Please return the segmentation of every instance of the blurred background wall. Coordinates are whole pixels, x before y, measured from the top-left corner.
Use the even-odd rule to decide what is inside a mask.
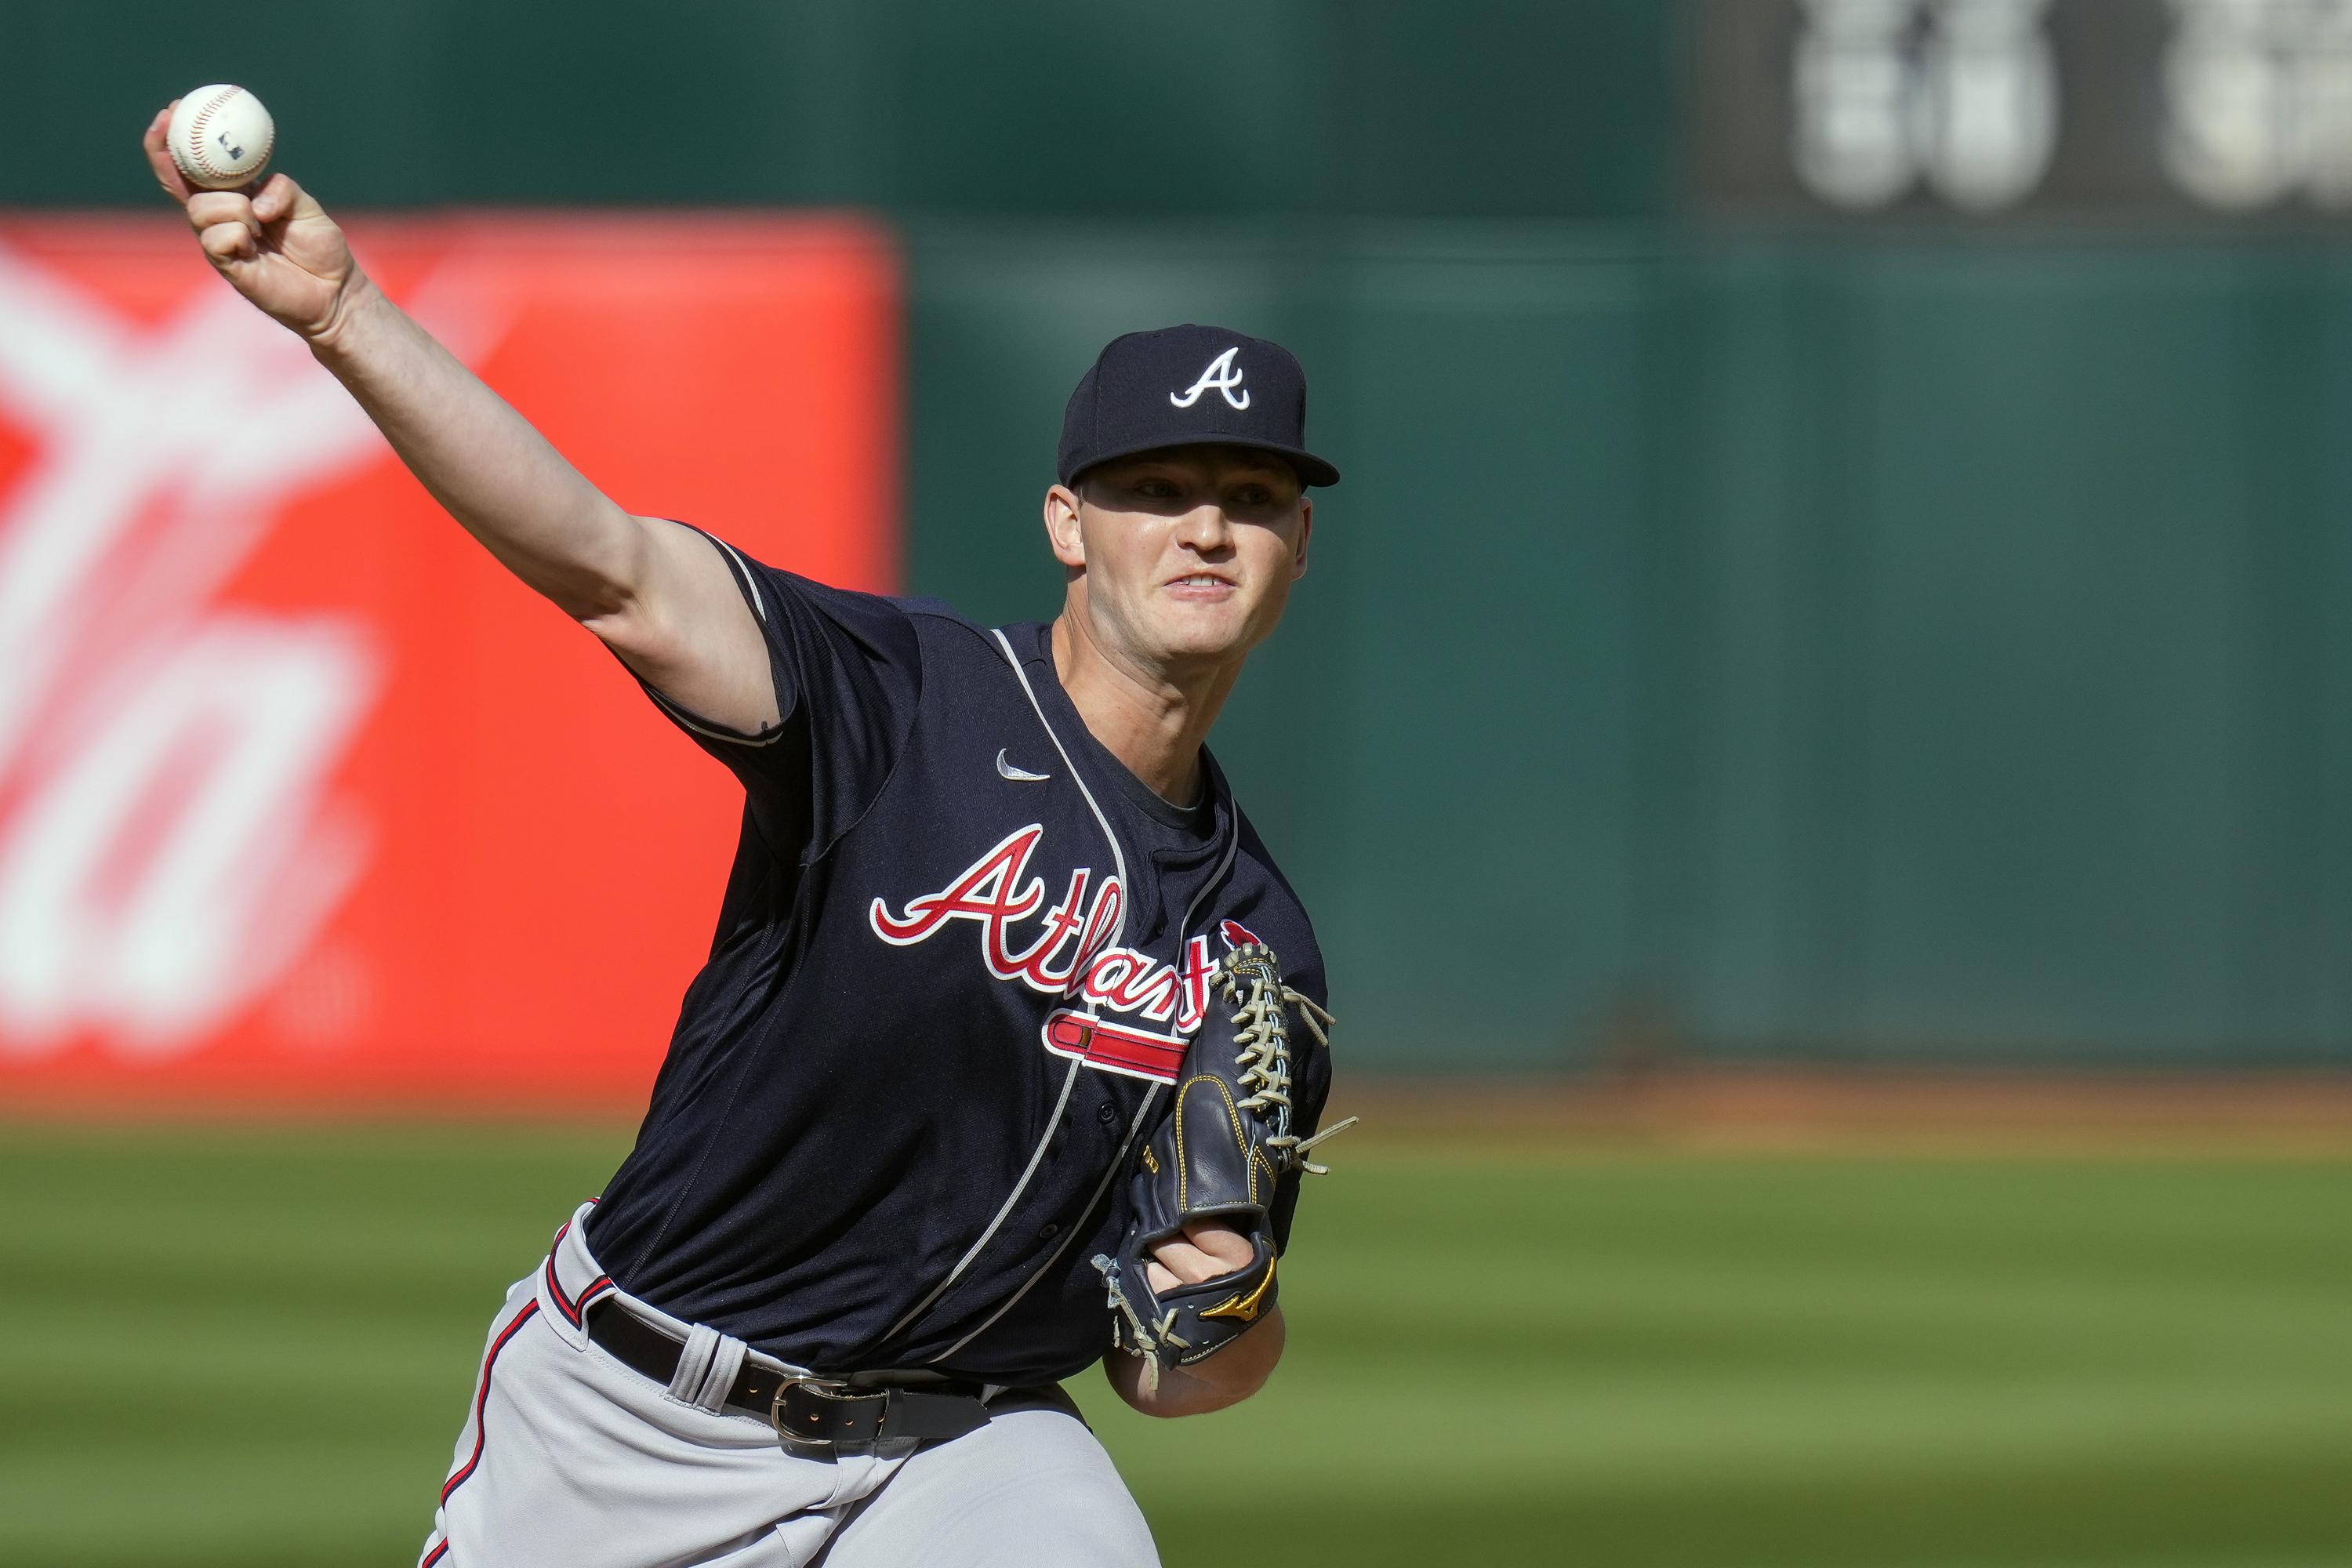
[[[1062,398],[1108,335],[1175,320],[1217,321],[1292,343],[1314,375],[1316,432],[1348,476],[1319,505],[1315,571],[1218,734],[1220,754],[1318,917],[1354,1061],[1391,1068],[1559,1068],[1693,1058],[2281,1065],[2352,1058],[2352,7],[2331,0],[1724,0],[1706,4],[1243,0],[816,0],[526,8],[395,0],[353,10],[255,0],[228,40],[193,37],[161,7],[32,1],[0,23],[43,153],[0,167],[0,205],[153,209],[134,136],[157,103],[200,80],[242,81],[278,114],[282,163],[336,208],[846,205],[877,214],[903,251],[905,584],[992,619],[1050,614],[1057,585],[1034,536]]]
[[[200,17],[146,0],[0,0],[0,60],[21,100],[0,166],[0,1561],[79,1568],[397,1563],[424,1535],[499,1294],[620,1158],[725,876],[740,791],[656,715],[614,662],[442,520],[328,376],[210,276],[135,153],[149,115],[199,82],[246,83],[277,113],[279,161],[349,222],[367,267],[625,505],[711,525],[764,558],[856,585],[941,595],[987,620],[1050,614],[1057,588],[1035,521],[1066,395],[1109,335],[1191,318],[1281,338],[1313,374],[1315,437],[1348,476],[1318,501],[1313,571],[1217,731],[1217,750],[1318,921],[1342,1022],[1335,1113],[1362,1110],[1283,1267],[1293,1342],[1269,1395],[1202,1422],[1144,1422],[1074,1380],[1173,1567],[1231,1562],[1233,1454],[1279,1456],[1253,1544],[1297,1566],[1572,1562],[1623,1568],[2313,1568],[2352,1562],[2350,1075],[2144,1071],[2352,1064],[2352,0],[255,0]],[[373,854],[338,910],[290,927],[260,917],[254,858],[209,847],[211,881],[150,898],[210,768],[190,689],[241,720],[274,689],[235,657],[276,640],[311,657],[260,664],[272,678],[342,673],[344,732],[298,756],[285,804],[244,782],[212,793],[295,868]],[[113,794],[115,844],[80,847],[89,886],[28,877],[78,852],[27,798]],[[101,768],[93,735],[143,744],[152,803]],[[122,1119],[204,1102],[226,1126]]]

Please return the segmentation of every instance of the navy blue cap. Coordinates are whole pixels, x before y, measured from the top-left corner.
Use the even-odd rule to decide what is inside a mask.
[[[1223,329],[1190,323],[1118,337],[1107,345],[1082,378],[1067,404],[1057,463],[1059,482],[1072,485],[1085,470],[1104,461],[1171,447],[1211,443],[1265,449],[1287,458],[1304,486],[1336,486],[1339,470],[1304,447],[1307,392],[1305,372],[1294,355],[1275,342]]]

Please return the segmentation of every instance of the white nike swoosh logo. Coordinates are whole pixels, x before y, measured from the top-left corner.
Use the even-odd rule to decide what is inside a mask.
[[[1051,778],[1050,773],[1030,772],[1008,762],[1007,749],[1001,749],[996,759],[996,768],[1002,777],[1013,782],[1044,782]]]

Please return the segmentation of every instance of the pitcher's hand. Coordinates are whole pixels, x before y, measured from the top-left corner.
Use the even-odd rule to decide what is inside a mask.
[[[1153,1289],[1164,1291],[1181,1283],[1200,1283],[1248,1267],[1255,1255],[1251,1240],[1234,1226],[1219,1220],[1198,1220],[1187,1223],[1181,1236],[1166,1240],[1152,1249],[1153,1257],[1146,1265],[1146,1276]]]
[[[158,184],[186,214],[209,260],[234,289],[271,317],[313,342],[331,335],[367,281],[355,264],[342,233],[314,199],[285,174],[271,174],[257,191],[204,191],[191,188],[172,158],[164,139],[174,103],[157,113],[142,142]]]

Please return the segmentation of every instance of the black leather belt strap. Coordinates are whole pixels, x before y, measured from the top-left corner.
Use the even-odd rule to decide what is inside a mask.
[[[796,1381],[787,1385],[771,1420],[786,1442],[862,1447],[887,1438],[933,1440],[960,1437],[990,1422],[989,1409],[976,1394],[951,1394],[892,1387],[865,1394],[832,1390]]]
[[[796,1445],[864,1447],[887,1439],[940,1440],[963,1436],[990,1421],[979,1384],[949,1380],[918,1388],[889,1386],[861,1388],[845,1380],[807,1380],[746,1361],[723,1402],[729,1408],[769,1421],[786,1440]],[[608,1298],[591,1305],[585,1321],[589,1338],[630,1368],[666,1386],[673,1380],[684,1344]]]

